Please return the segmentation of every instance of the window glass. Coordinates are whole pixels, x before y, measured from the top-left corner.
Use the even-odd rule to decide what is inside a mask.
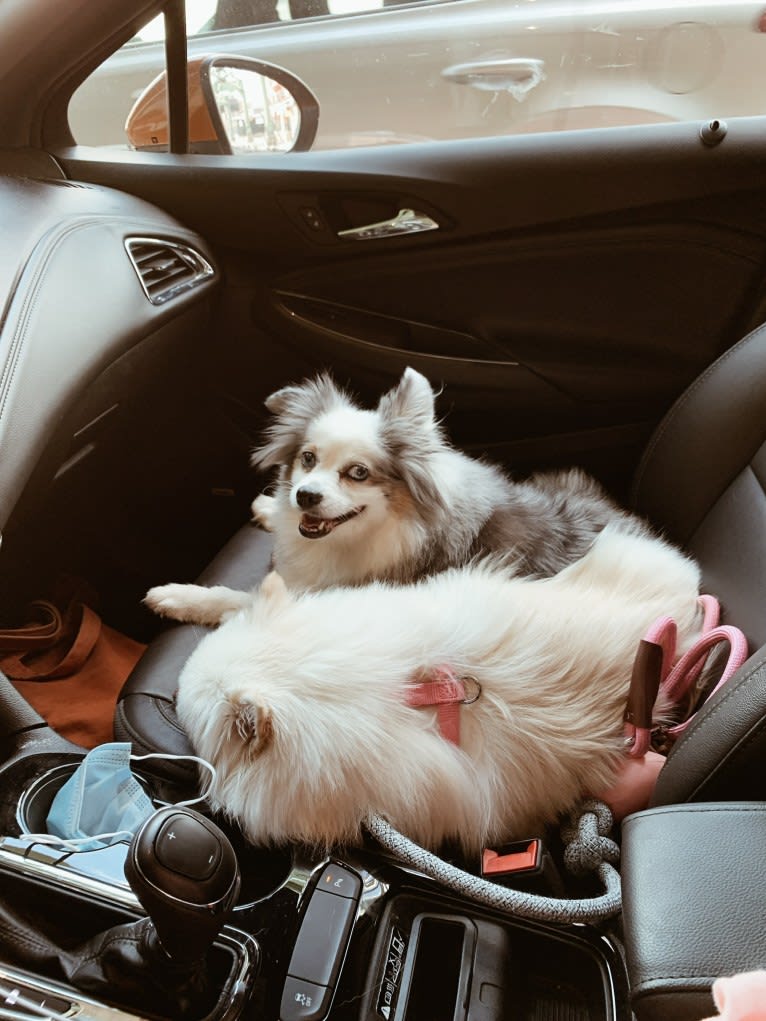
[[[190,60],[214,55],[251,57],[289,70],[309,88],[319,103],[319,121],[313,149],[490,136],[617,125],[710,119],[763,113],[766,90],[766,3],[761,2],[670,0],[390,0],[187,0]],[[70,106],[70,121],[76,140],[86,144],[126,146],[125,122],[134,102],[163,68],[162,19],[156,19],[104,64],[79,88]]]

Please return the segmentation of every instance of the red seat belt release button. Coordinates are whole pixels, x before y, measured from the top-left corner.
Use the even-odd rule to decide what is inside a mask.
[[[539,840],[532,840],[526,846],[508,853],[501,854],[490,849],[484,849],[482,856],[482,875],[493,876],[527,872],[538,869],[540,865],[541,846]]]

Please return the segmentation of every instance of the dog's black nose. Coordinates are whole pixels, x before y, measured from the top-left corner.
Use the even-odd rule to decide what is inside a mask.
[[[322,493],[310,489],[302,488],[298,488],[296,495],[297,502],[300,507],[304,509],[318,505],[322,499]]]

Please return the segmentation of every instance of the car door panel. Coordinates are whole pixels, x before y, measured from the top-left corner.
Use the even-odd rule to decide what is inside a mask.
[[[637,446],[666,407],[697,373],[758,318],[766,244],[766,210],[761,189],[762,120],[733,121],[720,146],[706,146],[694,124],[531,136],[517,139],[296,155],[263,159],[129,155],[118,159],[98,150],[72,149],[58,154],[70,177],[127,188],[165,208],[210,240],[226,273],[226,328],[216,347],[223,387],[240,405],[258,404],[277,369],[288,376],[313,367],[331,366],[339,377],[372,394],[411,363],[444,388],[455,438],[482,447],[525,444],[545,462],[578,444],[621,457],[626,444]],[[440,229],[381,240],[353,241],[339,232],[392,216],[406,207],[429,213]],[[312,226],[307,209],[319,217],[320,229]]]
[[[520,364],[574,401],[601,404],[664,402],[716,355],[731,318],[730,308],[719,300],[722,291],[740,307],[757,279],[764,244],[729,229],[660,222],[617,229],[583,227],[574,234],[531,234],[503,241],[441,246],[423,253],[414,263],[408,253],[345,261],[324,269],[311,269],[280,279],[278,294],[296,332],[314,325],[325,332],[333,330],[332,316],[337,316],[339,337],[357,333],[359,341],[419,355],[464,358],[490,365]],[[685,305],[684,331],[667,311],[680,298]],[[379,321],[384,316],[401,329],[385,331]],[[716,287],[698,287],[704,279],[714,280]]]

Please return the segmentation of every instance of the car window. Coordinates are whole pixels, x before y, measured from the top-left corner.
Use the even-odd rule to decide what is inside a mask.
[[[313,149],[522,134],[532,132],[760,115],[766,107],[766,4],[750,0],[695,3],[688,0],[395,0],[187,0],[189,60],[201,60],[212,55],[248,57],[288,70],[315,95],[320,114]],[[131,146],[124,128],[133,105],[164,65],[162,18],[151,22],[89,77],[70,103],[70,123],[77,142],[94,145]],[[145,147],[163,147],[150,135]]]
[[[229,29],[251,27],[312,17],[356,14],[398,5],[413,0],[186,0],[187,31],[190,36]],[[132,43],[160,40],[164,38],[164,18],[160,15],[148,23],[143,30],[134,37]],[[438,3],[446,0],[420,0],[421,3]]]

